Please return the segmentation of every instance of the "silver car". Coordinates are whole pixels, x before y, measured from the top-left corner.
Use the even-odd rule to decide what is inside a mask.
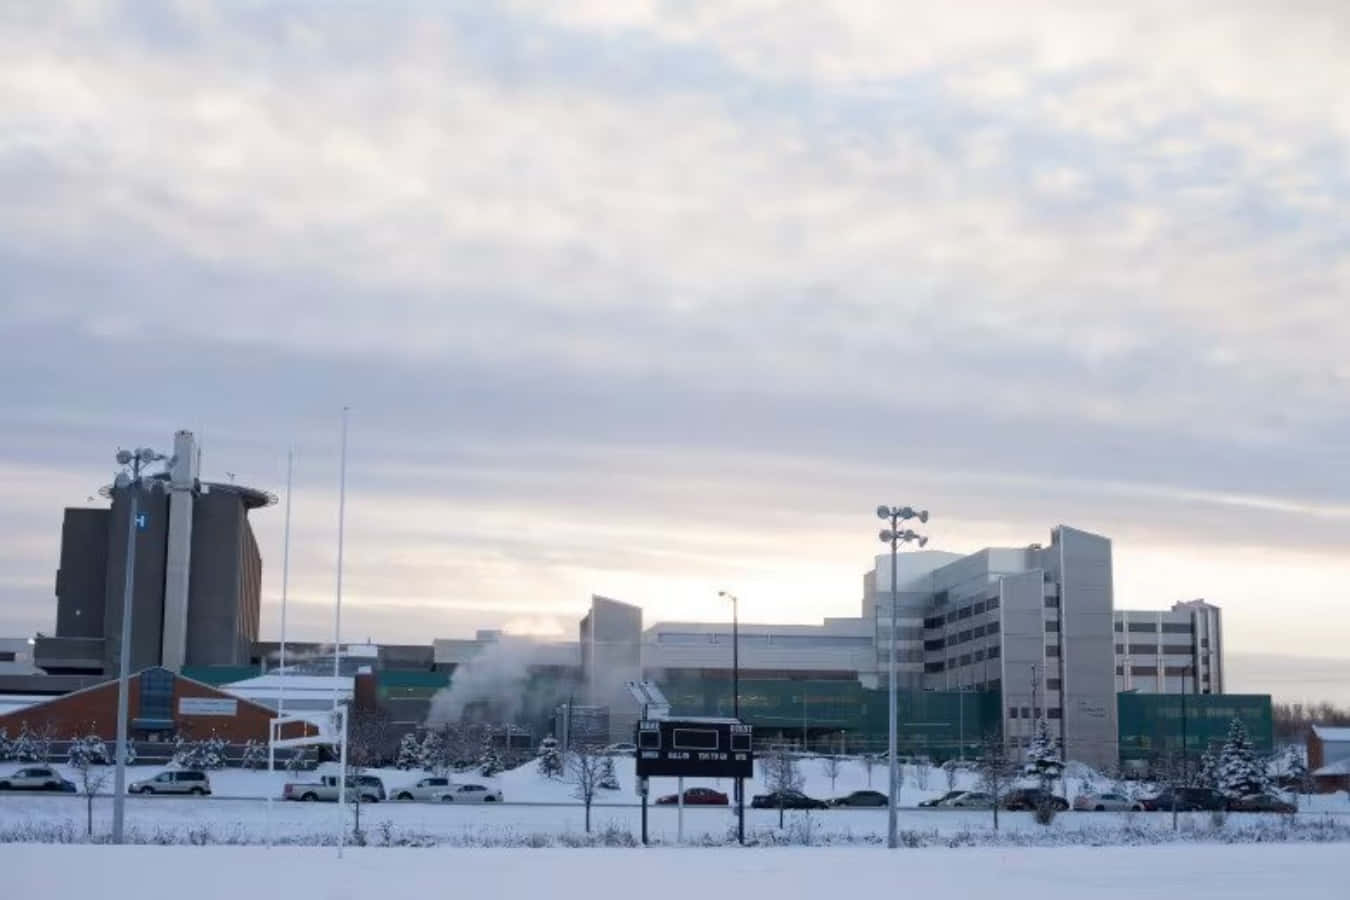
[[[958,796],[942,802],[939,806],[943,808],[970,809],[991,810],[994,805],[994,800],[991,794],[975,791],[969,791]]]
[[[411,801],[428,801],[438,799],[438,795],[443,794],[451,790],[454,786],[447,777],[426,777],[411,785],[393,790],[393,796],[394,800]]]
[[[480,784],[461,784],[453,785],[447,790],[437,793],[433,799],[442,802],[465,803],[498,803],[503,801],[503,795],[500,789],[493,789]]]
[[[1108,792],[1099,793],[1087,792],[1075,796],[1073,803],[1073,809],[1077,811],[1129,811],[1135,808],[1136,803],[1120,793]]]
[[[191,770],[175,770],[160,773],[153,778],[134,782],[127,788],[130,794],[170,794],[204,796],[212,794],[209,778],[204,772]]]
[[[18,770],[10,775],[0,776],[0,790],[63,791],[67,782],[52,768],[44,766],[31,766]]]

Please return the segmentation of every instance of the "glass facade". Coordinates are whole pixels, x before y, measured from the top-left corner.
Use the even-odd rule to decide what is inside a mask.
[[[1223,745],[1234,717],[1242,720],[1258,754],[1271,754],[1274,744],[1272,708],[1270,695],[1244,695],[1150,694],[1128,692],[1118,694],[1120,758],[1122,762],[1133,760],[1147,761],[1182,752],[1184,730],[1186,754],[1198,756],[1205,751]]]

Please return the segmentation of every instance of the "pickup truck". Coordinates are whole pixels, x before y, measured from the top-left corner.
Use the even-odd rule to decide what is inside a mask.
[[[283,790],[283,799],[299,801],[318,801],[337,802],[339,793],[338,776],[322,776],[316,782],[286,783]],[[374,776],[363,775],[354,777],[348,776],[346,780],[346,799],[354,801],[358,783],[361,802],[372,803],[387,799],[382,780]]]

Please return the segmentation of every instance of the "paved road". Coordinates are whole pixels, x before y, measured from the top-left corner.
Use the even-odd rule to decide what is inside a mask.
[[[240,803],[259,804],[267,798],[256,796],[214,794],[204,798],[184,795],[128,796],[131,803]],[[83,803],[84,797],[79,794],[15,791],[0,792],[0,803],[10,797],[40,800],[55,803]],[[580,801],[507,801],[485,805],[534,808],[580,808]],[[986,810],[901,806],[901,810],[908,814],[916,813],[938,815],[951,815],[990,812]],[[595,802],[591,805],[595,809],[638,809],[640,804],[633,802]],[[385,800],[383,805],[436,807],[457,805],[428,802]],[[1335,810],[1300,810],[1299,815],[1318,816],[1333,815],[1350,817],[1350,809]],[[687,812],[708,811],[732,812],[732,807],[688,805],[684,808]],[[886,814],[886,807],[850,807],[842,812]],[[1118,816],[1124,814],[1117,812],[1072,811],[1063,815],[1086,816]],[[1137,816],[1171,816],[1170,810],[1152,813],[1133,813]],[[302,805],[296,801],[286,801],[274,797],[275,803]],[[111,799],[111,793],[103,792],[95,795],[101,799]],[[1261,813],[1229,813],[1229,815],[1270,815]],[[675,805],[657,807],[651,803],[653,808],[676,809]],[[460,806],[476,806],[481,804],[456,804]],[[827,814],[834,810],[821,810]]]

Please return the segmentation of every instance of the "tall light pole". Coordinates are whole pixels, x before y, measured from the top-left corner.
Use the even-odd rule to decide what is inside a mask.
[[[733,679],[733,716],[739,723],[739,650],[738,627],[738,597],[726,591],[719,591],[719,597],[730,600],[732,605],[733,619],[733,634],[733,665],[732,669]],[[744,800],[743,779],[738,777],[735,781],[735,790],[737,805],[738,827],[738,840],[739,844],[744,844]]]
[[[117,715],[116,758],[112,836],[113,844],[123,843],[124,827],[126,767],[128,743],[128,706],[130,655],[132,628],[136,536],[143,519],[139,511],[139,493],[142,482],[142,470],[146,465],[166,459],[165,455],[144,447],[133,451],[119,450],[115,458],[124,469],[115,479],[114,486],[125,491],[128,502],[127,537],[123,591]],[[132,471],[129,475],[124,468],[129,466]]]
[[[889,521],[890,527],[881,531],[879,535],[881,542],[891,544],[891,591],[889,651],[888,754],[889,781],[888,814],[888,848],[898,848],[897,810],[899,787],[899,771],[897,761],[897,660],[896,655],[898,607],[897,558],[899,546],[904,543],[916,542],[921,547],[927,543],[927,537],[918,535],[912,530],[898,528],[901,522],[912,518],[926,524],[930,515],[927,510],[914,510],[911,506],[893,507],[882,505],[876,508],[877,517]]]

